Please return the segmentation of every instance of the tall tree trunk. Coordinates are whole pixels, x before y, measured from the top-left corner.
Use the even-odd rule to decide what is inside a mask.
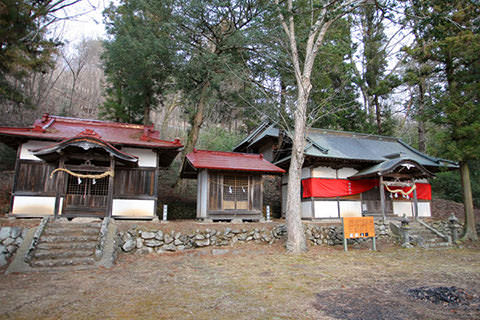
[[[304,157],[306,122],[306,116],[308,97],[310,92],[311,86],[309,79],[305,79],[298,87],[297,104],[295,112],[295,130],[292,138],[293,142],[292,149],[288,180],[288,194],[286,208],[286,220],[288,231],[287,242],[286,244],[287,250],[293,253],[299,253],[307,250],[305,235],[301,218],[301,175]]]
[[[465,215],[464,236],[463,234],[462,240],[478,240],[478,236],[476,230],[473,203],[470,175],[468,164],[466,161],[461,161],[460,164],[461,179],[462,183],[464,203]]]
[[[182,164],[185,158],[188,153],[192,152],[197,142],[200,130],[204,119],[204,115],[208,90],[210,85],[210,81],[206,81],[203,85],[201,91],[194,118],[186,141],[185,146],[181,154]],[[177,190],[181,190],[181,183],[180,172],[182,168],[180,166],[180,170],[178,174],[177,179],[174,186]]]
[[[147,94],[145,98],[144,105],[144,109],[143,122],[145,126],[147,126],[151,124],[150,116],[151,104],[151,95],[149,94]]]
[[[73,98],[75,91],[76,84],[77,78],[75,75],[73,77],[71,91],[70,96],[68,109],[67,109],[69,114],[66,115],[71,116],[73,115],[72,107],[73,103]]]
[[[165,106],[165,110],[160,130],[160,136],[163,140],[164,139],[166,138],[166,134],[168,127],[168,122],[169,118],[173,111],[177,108],[178,104],[178,99],[180,95],[178,92],[177,92],[172,99],[171,103],[166,108]]]
[[[368,88],[367,89],[366,94],[367,92],[366,100],[367,104],[366,105],[368,120],[370,124],[370,125],[375,126],[376,122],[375,120],[376,118],[375,107],[374,105],[373,96],[370,95]]]
[[[383,134],[382,120],[381,113],[381,107],[378,100],[378,96],[375,95],[374,98],[375,111],[376,119],[377,131],[379,135]]]
[[[417,113],[418,133],[418,150],[422,152],[426,152],[425,122],[424,119],[424,106],[425,78],[424,80],[423,76],[418,85],[419,91],[419,98],[417,108]]]
[[[207,94],[210,84],[208,81],[203,85],[200,95],[199,101],[197,105],[197,110],[193,120],[192,126],[189,132],[185,147],[182,153],[182,159],[187,154],[192,151],[195,146],[197,142],[200,130],[203,123],[206,103]]]

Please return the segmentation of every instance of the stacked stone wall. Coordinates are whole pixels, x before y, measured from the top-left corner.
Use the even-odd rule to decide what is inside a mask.
[[[229,227],[190,231],[192,232],[184,233],[174,231],[152,230],[146,230],[139,228],[132,228],[125,232],[119,232],[119,243],[123,252],[150,253],[156,252],[160,253],[169,251],[172,252],[212,246],[233,246],[238,243],[245,243],[250,242],[255,243],[272,244],[277,241],[285,241],[287,233],[286,224],[280,224],[272,227],[252,228],[233,228]],[[326,225],[322,224],[306,223],[304,227],[307,239],[311,245],[323,245],[330,246],[343,244],[343,229],[342,225]],[[377,238],[387,238],[392,236],[388,227],[382,223],[375,224]],[[353,243],[358,243],[366,240],[364,239],[355,239],[348,242]]]
[[[3,226],[5,227],[0,227],[0,267],[6,265],[8,258],[14,255],[14,254],[18,248],[22,243],[28,229],[24,229],[17,227]]]

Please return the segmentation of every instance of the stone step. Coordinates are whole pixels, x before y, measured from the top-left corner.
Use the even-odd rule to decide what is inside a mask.
[[[93,249],[87,248],[89,249],[79,249],[69,250],[55,248],[55,249],[36,249],[33,256],[35,260],[48,259],[52,259],[73,258],[87,257],[95,255]]]
[[[438,248],[447,247],[451,247],[451,244],[447,242],[439,242],[435,243],[430,243],[424,244],[425,247],[430,248]]]
[[[40,243],[47,242],[80,242],[93,241],[97,241],[98,239],[98,234],[92,235],[74,235],[64,234],[62,235],[49,235],[41,236],[40,239]]]
[[[96,262],[94,258],[92,257],[76,257],[72,258],[49,259],[45,259],[39,260],[33,259],[30,264],[33,267],[56,267],[67,266],[88,265],[92,265]]]
[[[47,250],[56,249],[76,250],[77,249],[94,249],[97,244],[97,241],[84,241],[82,242],[41,242],[37,245],[37,249]]]
[[[445,241],[444,238],[434,235],[430,234],[413,233],[408,233],[411,235],[419,236],[425,239],[443,239],[441,240]]]
[[[85,270],[90,270],[98,268],[99,267],[95,265],[97,264],[86,264],[84,265],[68,265],[64,266],[46,267],[35,267],[30,269],[31,272],[43,272],[47,273],[64,272],[80,271]]]
[[[48,227],[55,228],[64,228],[73,229],[92,228],[100,228],[101,226],[101,222],[83,223],[62,222],[61,222],[51,222],[47,224]]]
[[[97,228],[85,228],[79,229],[59,228],[52,228],[48,227],[43,231],[42,235],[66,235],[64,234],[72,235],[98,235],[101,229]]]

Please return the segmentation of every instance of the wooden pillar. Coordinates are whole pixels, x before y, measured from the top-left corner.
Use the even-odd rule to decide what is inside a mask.
[[[12,188],[12,192],[10,202],[10,214],[13,215],[13,209],[14,201],[16,190],[17,181],[19,173],[20,167],[20,159],[22,144],[20,144],[17,148],[16,158],[15,167],[15,172],[13,184]]]
[[[106,217],[110,217],[112,216],[113,196],[114,180],[114,176],[110,175],[109,176],[109,185],[108,189],[107,208]],[[113,156],[110,156],[110,165],[109,170],[113,172],[115,172],[115,160]]]
[[[386,205],[384,187],[383,180],[383,176],[380,176],[379,183],[379,188],[381,204],[382,216],[385,221],[386,218]]]
[[[415,190],[414,188],[413,195],[414,206],[413,211],[414,211],[413,214],[415,219],[419,218],[418,217],[418,201],[416,188]]]
[[[61,171],[56,174],[55,178],[56,184],[56,195],[54,213],[54,219],[58,218],[58,215],[61,214],[60,209],[61,196],[62,196],[65,187],[65,183],[66,175]],[[59,159],[59,168],[64,168],[64,164],[65,160],[63,155],[61,155]]]
[[[157,217],[158,205],[158,186],[160,169],[159,166],[160,156],[158,151],[156,151],[156,165],[154,173],[154,185],[153,196],[155,197],[154,202],[154,210],[153,215],[155,219]]]
[[[201,169],[198,174],[197,179],[197,218],[201,218],[203,219],[207,218],[208,202],[209,177],[210,173],[205,169]]]

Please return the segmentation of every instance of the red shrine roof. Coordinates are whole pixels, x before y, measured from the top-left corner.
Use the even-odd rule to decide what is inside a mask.
[[[250,172],[258,172],[276,174],[284,173],[286,171],[274,165],[263,158],[263,155],[242,153],[216,151],[200,150],[194,150],[194,151],[186,155],[186,162],[195,169],[203,169],[224,170]],[[192,177],[191,173],[185,165],[182,171],[182,175],[186,177]]]
[[[169,141],[159,139],[159,132],[153,129],[153,126],[147,126],[136,124],[131,124],[106,121],[63,117],[44,114],[41,119],[37,119],[34,123],[32,127],[0,127],[0,135],[12,136],[13,137],[60,141],[78,136],[92,136],[114,145],[133,146],[166,149],[178,149],[183,147],[179,140]]]

